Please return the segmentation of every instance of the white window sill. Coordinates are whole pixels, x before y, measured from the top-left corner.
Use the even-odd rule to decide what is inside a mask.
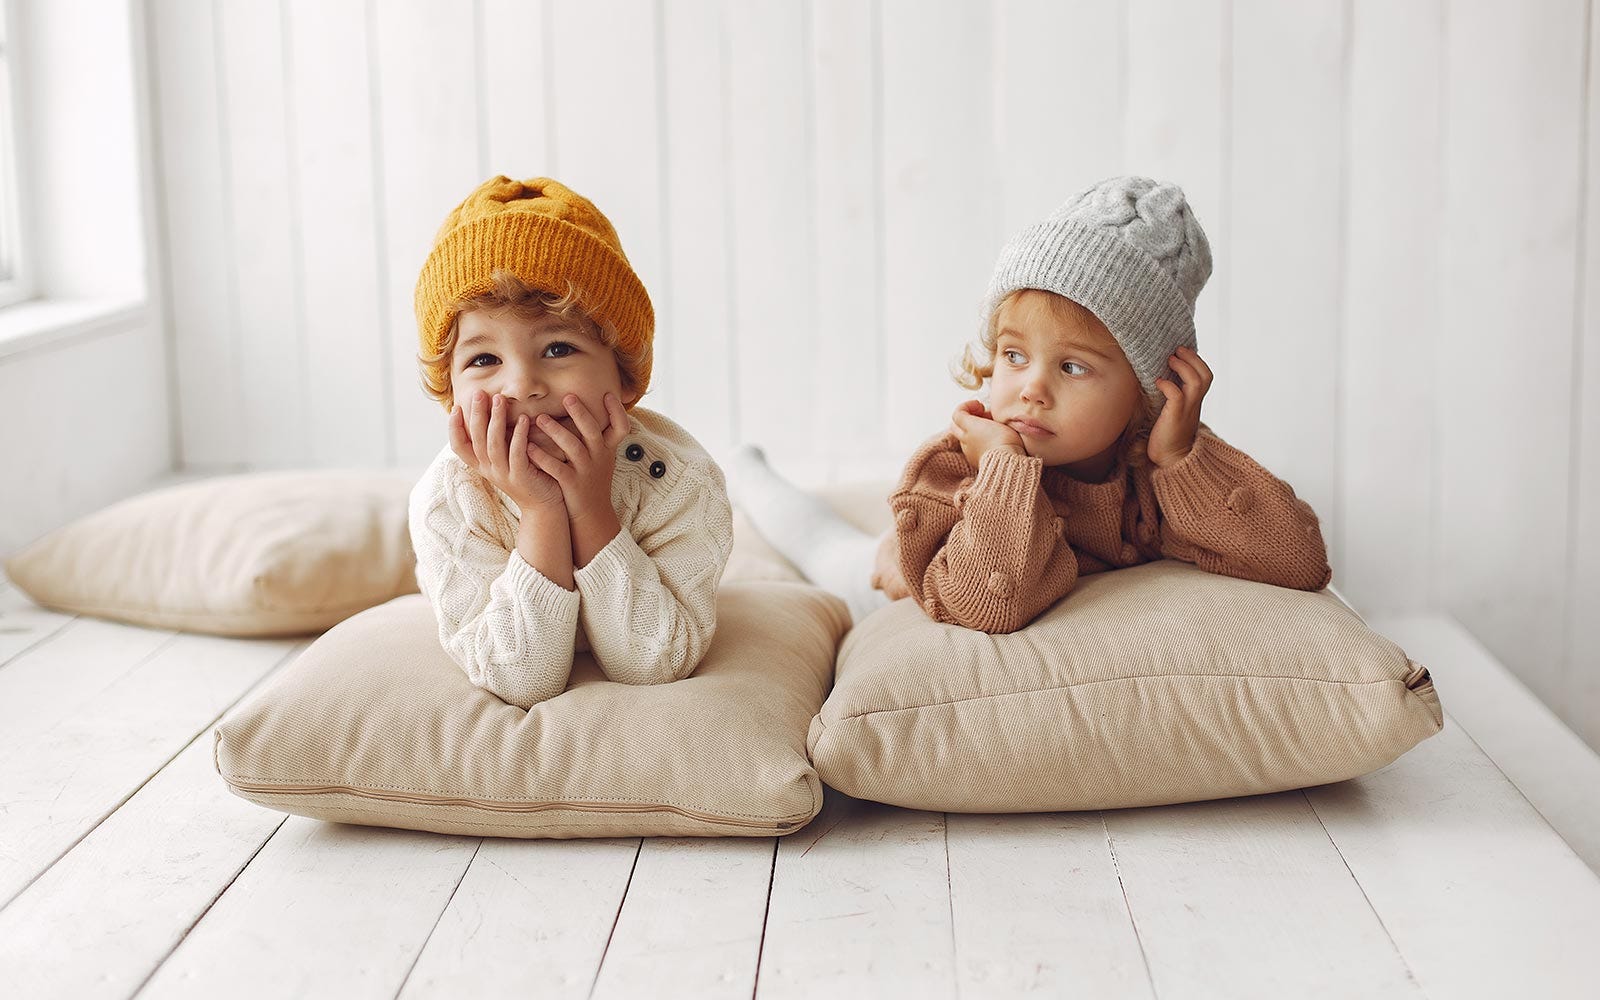
[[[144,321],[148,310],[147,302],[142,298],[109,298],[84,300],[56,300],[38,299],[22,302],[0,309],[0,359],[68,342],[76,342],[123,330]]]

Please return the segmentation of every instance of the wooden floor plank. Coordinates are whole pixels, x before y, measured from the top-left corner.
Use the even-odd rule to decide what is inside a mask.
[[[534,997],[564,1000],[589,996],[641,847],[639,839],[561,840],[521,840],[486,838],[424,947],[401,992],[401,998]]]
[[[1600,880],[1550,827],[1448,713],[1445,729],[1382,770],[1357,780],[1308,790],[1308,799],[1428,995],[1435,998],[1594,997],[1600,970]]]
[[[68,715],[43,732],[23,737],[8,731],[0,740],[0,793],[5,803],[0,822],[0,903],[11,899],[209,726],[251,687],[304,644],[289,640],[240,640],[183,634],[148,656],[106,688],[83,701],[72,702]]]
[[[598,1000],[637,998],[747,998],[752,995],[774,863],[775,840],[742,838],[646,839],[592,994]]]
[[[257,998],[336,997],[345,1000],[394,997],[465,872],[480,839],[331,823],[291,816],[151,978],[139,997]]]
[[[853,799],[829,788],[821,814],[805,828],[780,840],[757,982],[757,998],[813,997],[825,992],[831,998],[880,998],[888,994],[931,999],[956,995],[944,815],[908,810]]]
[[[284,815],[255,805],[229,793],[214,769],[210,730],[195,738],[172,762],[0,912],[0,981],[19,998],[123,998],[132,994],[284,820]]]
[[[1443,614],[1373,617],[1373,627],[1406,650],[1407,655],[1430,668],[1445,708],[1592,870],[1600,875],[1600,753],[1589,746],[1453,617]]]
[[[24,651],[44,641],[64,628],[75,616],[44,609],[35,604],[0,572],[0,669]]]
[[[1032,995],[1136,998],[1153,996],[1139,941],[1131,922],[1099,812],[1025,815],[947,815],[956,963],[960,995],[964,999]]]
[[[176,633],[80,617],[64,625],[55,635],[19,653],[0,672],[0,753],[29,744],[34,737],[81,710],[83,703],[106,690],[156,652],[175,641]]]
[[[1157,994],[1163,1000],[1195,998],[1373,998],[1422,996],[1398,951],[1300,791],[1279,794],[1104,813],[1109,840]]]

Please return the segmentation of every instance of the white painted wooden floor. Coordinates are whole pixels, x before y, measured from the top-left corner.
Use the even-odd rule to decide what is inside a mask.
[[[1595,997],[1600,989],[1600,881],[1452,716],[1443,732],[1384,770],[1356,781],[1291,793],[1172,807],[1076,814],[981,816],[912,812],[829,794],[821,816],[783,840],[512,841],[333,825],[269,812],[230,795],[212,768],[210,727],[234,702],[301,650],[305,641],[226,641],[43,612],[0,581],[0,994],[9,997],[933,997],[1047,996],[1102,997]],[[1449,664],[1431,664],[1449,706]]]

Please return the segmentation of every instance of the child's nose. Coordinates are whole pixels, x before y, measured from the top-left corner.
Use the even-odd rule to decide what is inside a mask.
[[[515,399],[534,398],[544,393],[543,381],[533,369],[508,366],[503,374],[504,379],[500,392]]]

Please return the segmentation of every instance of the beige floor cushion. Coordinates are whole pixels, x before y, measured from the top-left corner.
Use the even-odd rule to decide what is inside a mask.
[[[909,598],[882,609],[852,629],[840,649],[834,689],[811,726],[808,745],[823,781],[854,796],[913,808],[966,812],[1083,810],[1164,804],[1284,790],[1349,779],[1384,766],[1442,727],[1442,709],[1427,672],[1327,591],[1311,593],[1210,574],[1184,562],[1165,560],[1081,578],[1069,596],[1016,634],[992,635],[931,622]]]
[[[263,690],[228,716],[216,730],[216,767],[235,793],[264,806],[326,820],[477,835],[551,838],[656,835],[770,836],[793,832],[821,808],[821,786],[806,754],[806,729],[826,695],[838,643],[850,620],[842,601],[806,584],[735,581],[719,592],[717,630],[705,658],[690,678],[662,685],[632,686],[606,681],[588,654],[579,654],[569,690],[524,712],[475,687],[438,644],[432,612],[421,595],[402,597],[345,621],[318,639]]]
[[[407,530],[407,498],[416,476],[402,472],[309,471],[259,473],[211,478],[144,493],[74,521],[36,541],[6,561],[6,571],[16,585],[40,605],[142,625],[232,636],[267,636],[317,633],[361,610],[417,590],[414,555]]]

